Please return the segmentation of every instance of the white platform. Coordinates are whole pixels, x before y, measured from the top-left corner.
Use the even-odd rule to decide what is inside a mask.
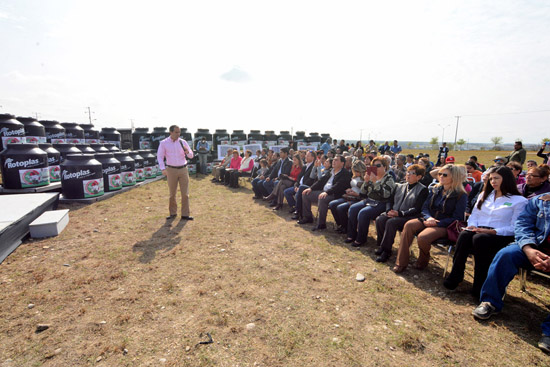
[[[67,225],[69,222],[69,209],[62,209],[64,210],[47,211],[42,214],[29,225],[30,234],[32,238],[38,238],[53,237],[59,235]]]
[[[35,193],[31,194],[0,195],[0,263],[13,251],[21,244],[22,240],[29,232],[29,224],[42,214],[44,211],[56,209],[59,195],[58,193]]]

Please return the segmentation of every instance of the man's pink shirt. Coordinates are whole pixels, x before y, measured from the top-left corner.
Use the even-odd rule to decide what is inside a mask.
[[[164,158],[166,158],[166,164],[170,166],[183,166],[187,164],[187,160],[183,149],[180,143],[180,141],[188,152],[187,156],[190,160],[194,156],[193,152],[186,141],[181,138],[175,141],[174,141],[169,137],[160,142],[159,147],[157,153],[157,158],[160,170],[164,170],[166,168],[165,165]]]

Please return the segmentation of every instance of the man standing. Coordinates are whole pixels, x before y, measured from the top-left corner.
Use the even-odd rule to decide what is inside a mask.
[[[526,159],[526,151],[523,147],[521,141],[516,141],[514,145],[514,151],[507,157],[509,162],[514,161],[518,162],[522,165],[523,165]]]
[[[439,162],[442,156],[446,158],[447,158],[449,152],[449,148],[447,147],[447,143],[445,142],[443,142],[441,148],[440,146],[438,156],[437,158],[437,162]]]
[[[204,174],[205,176],[207,173],[207,156],[210,150],[210,146],[206,140],[206,137],[202,137],[202,139],[197,143],[196,150],[198,151],[199,155],[200,173]]]
[[[176,124],[169,127],[170,136],[160,142],[157,154],[158,163],[163,175],[167,177],[170,195],[169,200],[169,215],[166,219],[168,220],[176,218],[177,209],[176,194],[178,182],[180,186],[181,198],[181,220],[194,220],[189,216],[190,212],[189,205],[189,191],[188,186],[189,182],[189,178],[186,158],[190,159],[194,156],[192,151],[187,142],[180,138],[180,129]]]
[[[390,151],[395,155],[400,154],[402,150],[402,147],[399,145],[397,140],[395,140],[393,141],[393,145],[394,146],[390,147]]]
[[[494,314],[500,312],[503,306],[503,299],[508,285],[521,268],[528,270],[536,269],[545,272],[550,272],[550,194],[541,194],[530,199],[524,210],[515,223],[515,242],[502,249],[497,253],[490,266],[487,277],[481,289],[480,304],[472,313],[475,318],[482,320],[488,319]],[[550,354],[550,315],[542,322],[542,337],[538,344],[539,348]]]
[[[312,230],[322,230],[326,228],[326,218],[328,210],[328,205],[330,201],[341,198],[346,189],[350,187],[351,175],[344,167],[346,161],[342,155],[337,155],[332,162],[332,172],[328,172],[322,176],[320,180],[314,183],[311,187],[304,190],[302,194],[302,219],[298,221],[298,224],[314,223],[311,208],[312,203],[317,202],[318,206],[318,223]]]

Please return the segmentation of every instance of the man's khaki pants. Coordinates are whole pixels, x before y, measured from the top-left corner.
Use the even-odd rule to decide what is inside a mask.
[[[189,182],[188,168],[187,167],[176,169],[177,168],[166,167],[167,178],[170,196],[169,199],[169,211],[170,215],[177,215],[177,206],[176,197],[178,182],[180,186],[181,198],[181,216],[189,216],[190,212],[189,205],[189,190],[188,186]]]

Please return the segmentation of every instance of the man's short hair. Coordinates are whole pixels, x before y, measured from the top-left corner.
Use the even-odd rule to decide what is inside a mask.
[[[522,146],[522,142],[520,141],[516,141],[515,144],[517,144],[521,146]]]
[[[172,132],[176,129],[180,127],[177,125],[171,125],[169,128],[169,132]]]
[[[281,148],[280,151],[282,153],[289,154],[289,148],[285,147],[283,148]]]
[[[476,162],[477,162],[478,159],[477,156],[473,155],[470,157],[470,160],[472,160]]]
[[[337,159],[341,161],[341,163],[345,163],[344,164],[346,163],[346,159],[343,155],[339,154],[338,154],[333,158],[336,159]]]

